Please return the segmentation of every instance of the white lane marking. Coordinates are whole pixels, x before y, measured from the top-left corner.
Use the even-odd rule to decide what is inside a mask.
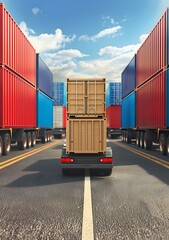
[[[84,198],[83,215],[82,232],[82,240],[94,240],[93,225],[93,221],[92,204],[91,191],[91,187],[90,176],[89,171],[85,171],[84,191]]]

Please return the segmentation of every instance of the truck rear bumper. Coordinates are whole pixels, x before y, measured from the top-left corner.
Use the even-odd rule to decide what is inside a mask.
[[[61,164],[61,168],[66,169],[102,169],[113,168],[113,164]]]
[[[114,160],[112,154],[112,149],[109,147],[107,147],[106,153],[90,154],[77,154],[73,153],[69,154],[66,153],[66,148],[64,147],[62,151],[61,162],[61,168],[64,169],[109,169],[113,168],[113,166]]]

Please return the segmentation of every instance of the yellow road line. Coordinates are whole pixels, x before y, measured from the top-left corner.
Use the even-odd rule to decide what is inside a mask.
[[[39,148],[26,153],[20,155],[5,161],[0,163],[0,169],[6,168],[7,167],[24,159],[33,155],[35,155],[35,154],[47,149],[58,144],[58,140],[57,142],[53,142],[49,144],[48,144],[45,146],[43,146]]]
[[[166,161],[159,158],[153,156],[149,154],[142,152],[138,150],[136,150],[128,146],[126,146],[120,143],[113,143],[115,144],[134,153],[143,157],[158,164],[163,166],[164,167],[169,169],[169,162]]]

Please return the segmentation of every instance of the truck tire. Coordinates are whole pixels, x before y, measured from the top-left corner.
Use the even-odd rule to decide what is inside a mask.
[[[164,155],[168,154],[167,153],[167,136],[164,134],[160,134],[159,143],[160,153]]]
[[[31,146],[31,133],[29,132],[27,132],[26,136],[27,134],[27,148],[30,148]]]
[[[45,130],[44,135],[41,139],[42,143],[47,143],[47,132]]]
[[[36,144],[36,136],[35,132],[32,132],[31,135],[31,145],[33,148]]]
[[[131,142],[132,136],[131,131],[127,131],[126,136],[126,141],[129,145]]]
[[[136,133],[136,143],[137,147],[140,147],[140,132],[138,130]]]
[[[0,137],[0,158],[2,156],[3,150],[3,141],[1,135]]]
[[[27,146],[27,137],[25,131],[24,133],[23,131],[22,136],[20,141],[18,141],[18,146],[20,150],[25,150]]]
[[[167,138],[167,154],[169,157],[169,135]]]
[[[101,175],[104,176],[110,176],[112,173],[112,169],[106,168],[108,169],[104,169],[101,171]]]
[[[62,169],[62,175],[67,176],[65,175],[70,175],[71,171],[70,169]]]
[[[140,148],[144,148],[144,132],[141,132],[140,135]]]
[[[3,136],[3,155],[8,155],[10,151],[11,147],[11,138],[9,133],[5,133]]]
[[[145,131],[144,136],[144,149],[149,150],[153,149],[152,148],[152,139],[151,132],[149,131]]]

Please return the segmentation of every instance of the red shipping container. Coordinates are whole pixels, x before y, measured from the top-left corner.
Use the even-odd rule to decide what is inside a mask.
[[[121,128],[121,106],[119,105],[113,106],[115,105],[113,105],[109,106],[106,110],[107,126],[107,128],[113,128],[113,129],[117,128],[117,129]]]
[[[66,119],[67,121],[66,116],[66,107],[63,106],[63,128],[66,128]]]
[[[167,63],[167,58],[166,53],[167,55],[166,47],[167,49],[166,38],[167,34],[166,32],[168,27],[167,18],[167,10],[149,35],[143,44],[139,49],[137,53],[137,60],[136,77],[137,81],[136,83],[137,87],[142,84],[147,80],[159,73]]]
[[[2,67],[0,67],[0,128],[17,128],[36,127],[36,89],[31,85],[24,81],[12,72]]]
[[[157,76],[152,79],[139,88],[136,93],[136,123],[137,127],[142,128],[165,128],[165,100],[166,92],[165,94],[166,89],[165,86],[166,76],[164,71]]]
[[[0,65],[4,65],[9,68],[23,78],[35,86],[36,84],[36,53],[34,49],[28,40],[18,26],[14,20],[7,11],[2,3],[0,5]]]

